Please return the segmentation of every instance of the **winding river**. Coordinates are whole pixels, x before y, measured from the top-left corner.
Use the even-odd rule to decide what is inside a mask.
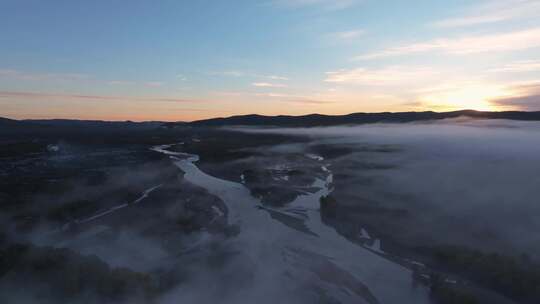
[[[289,293],[293,294],[302,293],[302,297],[312,295],[314,300],[321,295],[345,303],[413,303],[417,304],[429,303],[429,290],[424,286],[414,283],[411,270],[387,259],[378,250],[370,250],[351,242],[323,223],[319,212],[320,198],[327,196],[331,191],[332,172],[325,166],[323,170],[327,176],[325,180],[317,179],[313,185],[318,191],[300,196],[285,208],[273,209],[263,207],[260,200],[252,196],[249,190],[243,184],[216,178],[205,173],[195,166],[198,156],[169,150],[172,145],[161,145],[151,149],[169,156],[177,167],[185,173],[184,178],[191,183],[201,187],[222,200],[228,208],[228,223],[239,227],[239,233],[228,241],[238,250],[253,273],[253,283],[267,285],[263,291],[270,296],[287,298]]]

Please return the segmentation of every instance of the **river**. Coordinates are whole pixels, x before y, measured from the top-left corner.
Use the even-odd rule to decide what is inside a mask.
[[[400,304],[413,303],[417,304],[429,303],[429,291],[426,286],[415,284],[411,270],[386,258],[379,248],[365,248],[348,240],[321,221],[320,200],[331,192],[332,171],[325,166],[323,170],[327,175],[326,179],[316,179],[314,186],[318,191],[299,196],[285,208],[272,208],[264,207],[259,199],[255,198],[243,184],[217,178],[209,175],[199,169],[195,163],[199,158],[195,155],[167,150],[173,145],[161,145],[151,149],[169,156],[177,167],[185,173],[184,178],[191,183],[205,189],[210,193],[220,198],[227,206],[228,223],[239,227],[238,234],[226,240],[239,251],[246,264],[250,266],[253,284],[248,288],[261,290],[267,295],[276,299],[286,299],[290,296],[312,297],[324,296],[342,303],[393,303]],[[239,293],[250,293],[239,289]]]

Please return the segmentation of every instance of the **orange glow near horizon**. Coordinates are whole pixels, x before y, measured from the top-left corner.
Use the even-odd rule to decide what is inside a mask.
[[[528,86],[516,89],[509,86],[486,83],[473,82],[469,83],[456,83],[408,90],[409,97],[400,93],[402,89],[395,88],[383,94],[379,93],[386,87],[370,92],[360,92],[354,89],[338,89],[307,95],[291,95],[254,94],[247,92],[238,92],[203,96],[196,99],[177,97],[136,97],[117,95],[52,94],[29,92],[0,92],[0,116],[16,119],[52,119],[56,118],[91,120],[125,121],[189,121],[219,117],[251,114],[270,115],[303,115],[316,113],[331,115],[340,115],[358,112],[449,111],[468,109],[482,111],[523,110],[517,106],[497,104],[497,100],[529,95]]]
[[[171,110],[140,110],[134,109],[126,110],[121,107],[110,107],[106,109],[96,109],[82,113],[72,108],[41,110],[37,109],[26,112],[20,111],[8,113],[0,113],[2,117],[13,119],[67,119],[90,120],[123,121],[165,121],[169,122],[180,121],[193,121],[197,120],[238,115],[256,114],[263,115],[292,115],[296,116],[316,113],[331,115],[342,115],[357,112],[394,112],[417,111],[433,111],[440,112],[462,110],[494,111],[511,110],[521,110],[518,108],[500,107],[491,103],[487,97],[472,103],[477,92],[462,91],[451,94],[435,96],[431,94],[422,100],[420,105],[412,107],[406,104],[380,106],[362,107],[353,102],[336,103],[328,105],[305,108],[296,105],[267,107],[263,109],[251,106],[241,107],[231,107],[229,111],[216,109],[215,111],[210,110],[198,111],[177,109]],[[431,100],[440,100],[440,103],[436,103]]]
[[[433,107],[441,111],[450,111],[462,109],[468,109],[480,111],[495,111],[502,110],[501,107],[494,104],[489,100],[511,96],[513,96],[508,91],[496,86],[491,86],[485,85],[483,86],[466,86],[444,91],[434,92],[422,97],[420,99],[425,106],[429,107]]]

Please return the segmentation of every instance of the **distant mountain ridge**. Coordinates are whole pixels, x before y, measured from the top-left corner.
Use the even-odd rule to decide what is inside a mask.
[[[86,128],[143,129],[151,129],[160,127],[171,128],[182,126],[195,127],[247,126],[307,127],[380,123],[401,123],[465,117],[480,119],[504,119],[526,121],[540,121],[540,112],[511,111],[495,112],[468,110],[460,110],[462,111],[442,112],[425,111],[421,112],[391,112],[369,113],[354,113],[343,115],[333,115],[313,114],[298,116],[283,115],[273,116],[268,116],[253,114],[200,120],[189,122],[167,122],[151,121],[143,122],[121,121],[85,120],[65,119],[17,120],[0,117],[0,127],[32,129],[37,128]]]
[[[0,126],[25,127],[72,127],[76,128],[81,127],[104,128],[114,127],[119,128],[141,127],[152,128],[162,126],[164,122],[156,121],[135,122],[131,121],[115,121],[93,120],[62,119],[28,119],[18,120],[0,117]]]
[[[18,122],[19,121],[11,119],[0,117],[0,126],[6,125],[17,124]]]
[[[164,122],[154,122],[111,121],[89,120],[53,119],[27,120],[17,120],[0,117],[0,137],[6,137],[11,138],[24,135],[43,136],[53,134],[81,134],[87,132],[95,133],[126,132],[136,132],[154,130],[164,126]]]
[[[341,125],[358,124],[381,123],[385,122],[390,123],[401,123],[418,121],[436,120],[463,117],[467,117],[481,119],[505,119],[527,121],[540,121],[540,111],[536,112],[513,111],[495,112],[468,110],[460,110],[462,111],[442,112],[434,112],[430,111],[420,112],[391,112],[369,113],[355,113],[343,115],[331,115],[313,114],[298,116],[279,115],[279,116],[248,115],[234,116],[223,118],[217,118],[194,121],[186,124],[181,124],[196,127],[213,127],[238,125],[249,126],[274,126],[297,127],[307,127]]]
[[[67,127],[92,127],[96,128],[103,127],[120,127],[124,128],[135,127],[141,127],[152,128],[161,126],[164,122],[154,121],[135,122],[131,121],[116,121],[94,120],[88,120],[66,119],[40,119],[38,120],[32,119],[28,120],[21,120],[21,122],[44,125],[44,126]]]

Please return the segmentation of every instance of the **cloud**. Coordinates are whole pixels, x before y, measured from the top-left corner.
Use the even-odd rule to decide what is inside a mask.
[[[231,70],[229,71],[214,71],[209,73],[210,75],[217,76],[236,77],[242,77],[246,76],[246,73],[242,71]]]
[[[433,23],[434,26],[446,28],[453,27],[462,27],[469,26],[492,23],[516,19],[522,20],[530,18],[540,18],[540,2],[536,0],[500,0],[498,1],[490,1],[481,5],[477,5],[471,8],[470,11],[462,16],[441,20]]]
[[[464,75],[452,69],[444,69],[426,66],[390,66],[379,68],[369,68],[361,67],[353,69],[345,69],[327,72],[325,82],[342,85],[349,85],[349,89],[355,89],[354,85],[359,86],[364,94],[368,94],[363,99],[379,103],[380,100],[399,106],[403,106],[427,109],[448,110],[466,109],[485,110],[494,110],[505,109],[501,102],[491,102],[495,100],[532,95],[529,88],[523,87],[523,83],[512,84],[490,80],[483,77],[475,77],[471,75]],[[399,94],[397,98],[391,94]],[[507,104],[511,100],[505,100]],[[516,107],[506,109],[516,109]]]
[[[392,66],[380,69],[365,69],[367,68],[346,69],[335,71],[327,72],[325,82],[338,83],[344,83],[362,85],[401,85],[412,82],[416,82],[420,79],[431,77],[438,73],[431,68],[427,67],[414,67]]]
[[[412,91],[415,95],[413,102],[425,108],[444,110],[468,109],[497,111],[506,110],[515,110],[536,111],[540,110],[540,80],[535,81],[508,83],[503,83],[479,81],[464,81],[450,82],[439,84],[433,87],[428,87]]]
[[[108,85],[118,86],[137,85],[139,84],[148,87],[155,88],[164,86],[165,84],[164,82],[156,81],[149,81],[140,83],[132,81],[120,80],[115,80],[107,82]]]
[[[271,75],[259,74],[243,71],[235,70],[231,70],[229,71],[218,71],[210,72],[209,74],[214,76],[233,77],[245,77],[258,78],[272,80],[280,80],[285,81],[289,80],[289,78],[284,76],[278,75]]]
[[[346,41],[350,41],[355,39],[365,34],[365,30],[359,29],[355,30],[354,30],[335,32],[330,34],[330,37],[337,40]]]
[[[513,92],[505,86],[487,82],[456,82],[458,83],[444,85],[434,88],[431,90],[427,89],[422,92],[416,97],[418,101],[422,102],[427,108],[435,108],[443,110],[453,110],[466,109],[483,110],[487,111],[492,110],[497,106],[491,102],[492,99],[512,96]]]
[[[534,111],[540,111],[540,94],[535,94],[537,95],[522,96],[507,98],[493,100],[490,102],[499,106],[516,108],[521,110]]]
[[[158,97],[142,97],[120,96],[98,95],[69,94],[63,93],[50,93],[30,92],[8,91],[0,91],[0,98],[15,98],[38,99],[51,98],[60,99],[77,100],[81,101],[83,100],[126,101],[139,101],[162,102],[178,102],[182,103],[187,102],[197,102],[197,100],[182,99],[178,98]]]
[[[266,87],[275,88],[279,88],[288,87],[284,84],[276,83],[260,82],[256,82],[251,84],[256,87]]]
[[[43,73],[27,72],[18,70],[6,69],[0,69],[0,78],[7,78],[19,80],[40,81],[71,81],[82,80],[90,78],[90,76],[85,74],[75,73]]]
[[[108,85],[119,86],[136,85],[140,83],[138,83],[133,81],[119,80],[115,80],[107,82]],[[141,84],[147,87],[155,87],[153,88],[164,86],[165,84],[164,82],[154,81],[147,81],[149,82],[144,82]]]
[[[328,104],[336,102],[334,101],[324,100],[308,99],[288,99],[284,101],[295,103],[308,104]]]
[[[513,96],[506,97],[502,98],[495,98],[490,101],[492,104],[503,107],[509,107],[513,109],[525,110],[532,111],[540,111],[540,82],[526,83],[528,84],[515,85],[510,88],[514,92]]]
[[[540,60],[523,60],[521,61],[517,61],[502,65],[501,67],[490,69],[489,72],[523,72],[540,71]]]
[[[402,45],[403,46],[393,47],[380,51],[355,57],[355,59],[364,60],[404,55],[409,55],[417,53],[434,52],[440,52],[457,55],[471,54],[489,52],[495,52],[514,51],[540,47],[540,28],[533,28],[525,30],[485,35],[471,36],[466,36],[458,38],[440,38],[429,41]]]
[[[250,99],[250,101],[254,97],[258,97],[261,99],[270,99],[274,102],[284,102],[306,104],[327,104],[336,102],[325,98],[318,98],[322,96],[314,95],[310,96],[306,95],[288,94],[277,92],[272,92],[256,93],[236,91],[223,91],[219,92],[215,92],[215,94],[220,95],[234,97],[246,97]]]
[[[273,3],[281,7],[293,8],[308,7],[318,7],[327,10],[339,10],[351,7],[358,4],[363,1],[357,0],[274,0]]]
[[[334,101],[323,100],[315,98],[308,96],[289,94],[275,93],[271,92],[269,93],[258,93],[254,94],[254,96],[261,97],[265,97],[279,99],[276,101],[281,101],[297,103],[314,104],[324,104],[333,103]]]
[[[156,81],[152,81],[150,82],[145,82],[144,85],[148,87],[160,87],[164,85],[164,83],[162,82]]]
[[[135,83],[136,82],[128,81],[119,80],[115,80],[113,81],[109,81],[108,84],[111,85],[119,85],[121,86],[126,85],[134,85]]]
[[[95,83],[105,84],[113,86],[119,86],[134,85],[138,84],[137,82],[128,80],[108,80],[110,81],[96,79],[86,74],[76,73],[44,73],[28,72],[11,69],[0,69],[0,78],[24,81],[91,81]],[[148,87],[159,87],[164,85],[165,83],[157,81],[148,81],[141,84]]]
[[[267,78],[273,80],[289,80],[289,78],[281,76],[273,75],[263,75],[260,77]]]

